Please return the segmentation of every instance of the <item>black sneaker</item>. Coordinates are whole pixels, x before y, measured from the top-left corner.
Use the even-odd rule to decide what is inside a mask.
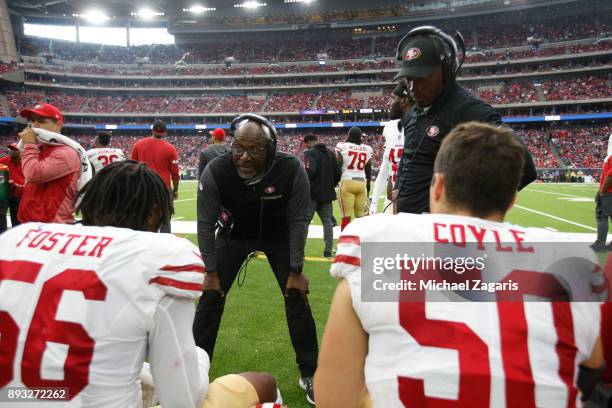
[[[299,381],[299,386],[306,391],[306,398],[309,403],[314,405],[315,404],[313,387],[313,377],[301,377]]]
[[[590,246],[594,251],[598,252],[602,252],[608,250],[607,246],[606,246],[605,242],[601,242],[597,241],[596,242],[590,245]]]
[[[330,251],[324,251],[323,257],[326,258],[333,258],[332,252]]]

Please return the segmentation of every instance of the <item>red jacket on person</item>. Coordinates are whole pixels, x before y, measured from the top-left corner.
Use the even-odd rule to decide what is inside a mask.
[[[19,221],[23,223],[28,222],[46,222],[69,223],[74,221],[73,212],[77,189],[77,183],[80,176],[80,159],[78,154],[73,148],[63,145],[59,146],[26,144],[21,154],[22,168],[26,183],[21,200],[18,215]]]
[[[10,192],[10,196],[22,198],[23,189],[25,184],[25,179],[22,170],[21,162],[16,163],[12,160],[10,156],[8,156],[0,159],[0,164],[6,165],[9,169]]]

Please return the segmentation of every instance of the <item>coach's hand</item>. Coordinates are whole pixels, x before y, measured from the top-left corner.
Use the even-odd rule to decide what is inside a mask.
[[[19,135],[24,144],[36,144],[37,140],[36,138],[36,134],[31,127],[26,127],[23,131],[19,133]]]
[[[302,272],[296,273],[290,272],[288,278],[285,291],[285,296],[289,296],[289,289],[297,289],[300,293],[305,303],[307,303],[307,295],[309,292],[309,280]]]
[[[222,298],[225,295],[220,285],[220,280],[217,271],[207,271],[205,277],[204,283],[203,285],[202,292],[209,290],[213,290],[219,292]]]
[[[178,195],[179,195],[178,191],[173,191],[173,200],[177,200],[178,199]]]

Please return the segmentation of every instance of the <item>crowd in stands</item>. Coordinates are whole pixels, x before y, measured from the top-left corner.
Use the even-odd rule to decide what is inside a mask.
[[[325,64],[307,64],[303,65],[289,64],[250,65],[230,66],[216,66],[207,68],[180,66],[164,68],[148,68],[137,66],[131,69],[115,67],[111,65],[105,66],[94,64],[65,66],[59,63],[41,65],[37,63],[27,63],[23,66],[30,71],[56,72],[95,75],[136,76],[193,76],[197,75],[220,76],[252,75],[277,74],[358,71],[371,70],[393,69],[397,66],[395,60],[388,58],[381,58],[374,61],[349,61]]]
[[[259,112],[265,103],[265,98],[259,99],[254,99],[247,96],[227,96],[220,100],[220,103],[214,108],[213,112],[237,112]]]
[[[547,100],[577,100],[603,98],[609,98],[612,94],[612,87],[608,78],[595,76],[559,79],[544,81],[542,84],[543,92]]]
[[[317,95],[310,93],[297,93],[295,94],[273,95],[267,99],[268,100],[264,110],[268,112],[292,112],[310,109]]]
[[[544,128],[515,128],[515,132],[522,138],[532,154],[537,168],[559,168],[563,167],[584,168],[600,168],[606,155],[608,138],[612,130],[612,126],[571,126],[562,128],[548,130]],[[166,139],[175,146],[179,153],[179,162],[181,169],[185,172],[192,172],[197,168],[200,151],[207,146],[209,140],[203,132],[196,135],[170,135]],[[302,160],[304,148],[303,141],[304,131],[281,131],[278,141],[278,149],[294,155]],[[370,145],[374,149],[373,162],[374,175],[378,172],[384,149],[384,140],[380,133],[380,129],[364,128],[364,143]],[[320,142],[326,144],[332,151],[337,143],[346,139],[346,129],[325,130],[317,129],[313,131],[318,137]],[[111,147],[121,148],[129,156],[132,146],[141,136],[113,135]],[[86,149],[93,148],[94,135],[70,135]],[[15,142],[17,136],[0,136],[0,145],[5,146],[9,143]],[[559,162],[552,149],[556,150],[564,162]]]
[[[19,65],[15,62],[14,61],[9,63],[4,62],[0,62],[0,75],[5,73],[12,72],[19,69]]]
[[[138,65],[131,69],[102,66],[94,63],[65,67],[59,63],[48,65],[29,63],[24,67],[33,70],[69,72],[82,74],[117,75],[177,76],[182,75],[249,75],[312,72],[330,72],[395,68],[395,62],[392,57],[400,37],[381,37],[373,45],[369,44],[362,48],[364,40],[345,40],[339,43],[337,53],[324,53],[331,59],[358,59],[369,57],[368,62],[361,61],[323,64],[316,63],[304,65],[280,64],[275,61],[317,61],[318,49],[314,48],[309,52],[302,50],[313,46],[308,44],[296,44],[289,47],[278,57],[274,57],[266,60],[258,58],[239,60],[243,63],[252,62],[268,62],[270,65],[258,66],[220,66],[204,68],[178,65],[167,68],[148,68],[144,65]],[[497,46],[496,51],[479,49],[467,53],[465,64],[537,58],[567,54],[578,54],[587,52],[606,51],[612,49],[612,42],[604,41],[595,44],[586,44],[570,46],[561,45],[544,48],[531,48],[519,50],[505,50]],[[84,58],[78,58],[78,48],[92,46],[88,44],[71,44],[64,46],[76,49],[67,55],[54,54],[58,60],[85,61]],[[202,59],[196,59],[193,53],[187,64],[205,63],[221,63],[223,59],[213,59],[205,52],[201,50]],[[124,60],[119,58],[111,60],[95,60],[100,63],[121,64],[134,64],[136,60],[128,58]],[[158,64],[175,64],[174,60],[168,58],[151,62]],[[385,49],[378,49],[379,44],[383,44]],[[14,70],[16,66],[12,65],[8,70]],[[371,62],[370,58],[376,58],[376,62]],[[159,45],[158,48],[171,47]],[[373,46],[376,50],[371,52]]]
[[[570,16],[562,18],[557,18],[553,21],[546,21],[535,24],[520,24],[512,23],[488,24],[477,28],[478,36],[476,45],[480,48],[496,48],[500,43],[509,46],[526,45],[528,42],[527,38],[530,37],[535,41],[542,42],[553,42],[568,41],[583,38],[592,38],[597,36],[601,32],[606,32],[610,30],[609,21],[604,13],[598,20],[597,16]]]
[[[530,128],[528,129],[515,129],[515,131],[523,140],[528,147],[532,155],[536,168],[557,168],[560,164],[554,154],[553,154],[549,145],[549,140],[544,130],[540,128]]]
[[[9,114],[14,116],[24,106],[30,106],[42,101],[46,101],[55,105],[65,112],[118,113],[211,113],[262,112],[296,112],[309,109],[322,109],[333,110],[369,108],[378,109],[387,109],[389,104],[389,97],[386,91],[377,96],[366,96],[346,90],[278,94],[273,92],[239,96],[212,94],[197,96],[174,94],[162,96],[120,95],[102,95],[87,96],[82,94],[34,91],[30,88],[19,90],[8,90],[5,94],[8,100]],[[610,98],[612,91],[610,80],[603,76],[584,77],[547,80],[541,83],[531,80],[512,82],[506,81],[498,85],[479,85],[473,82],[463,82],[464,87],[492,105],[548,101],[581,100],[600,98]],[[359,92],[380,93],[380,89],[368,88]]]
[[[480,90],[480,97],[486,102],[492,104],[525,103],[539,101],[533,82],[518,82],[507,84],[500,88],[491,88]]]
[[[559,153],[562,159],[566,161],[566,164],[578,168],[597,168],[601,167],[606,156],[609,136],[612,132],[612,127],[608,126],[594,127],[581,127],[576,126],[562,129],[551,130],[550,135],[551,141]]]
[[[352,98],[349,91],[338,90],[340,91],[326,93],[322,93],[317,103],[317,108],[322,109],[334,109],[338,110],[345,109],[358,109],[363,108],[364,104],[363,99],[357,98]]]
[[[140,63],[173,64],[179,61],[186,64],[201,63],[223,63],[226,57],[232,56],[238,62],[314,61],[323,53],[330,59],[349,59],[381,56],[390,57],[394,55],[397,43],[404,31],[397,31],[395,35],[363,38],[345,33],[323,32],[290,33],[280,36],[276,33],[262,33],[255,38],[248,38],[199,44],[171,45],[153,45],[126,47],[73,43],[47,40],[25,37],[21,42],[21,54],[31,56],[51,56],[63,60],[105,63]],[[563,47],[551,48],[539,48],[538,44],[580,39],[593,38],[612,29],[609,25],[610,17],[604,14],[599,16],[585,15],[561,18],[536,24],[518,24],[493,17],[486,18],[477,25],[467,21],[458,23],[466,27],[457,27],[442,23],[440,27],[447,30],[458,30],[463,32],[467,49],[485,52],[472,55],[467,62],[476,62],[533,57],[591,50],[609,49],[609,42],[603,42],[597,45],[588,44],[575,49]],[[531,51],[488,52],[489,50],[531,45]],[[88,67],[85,72],[82,68],[76,68],[80,72],[104,74],[107,68]]]

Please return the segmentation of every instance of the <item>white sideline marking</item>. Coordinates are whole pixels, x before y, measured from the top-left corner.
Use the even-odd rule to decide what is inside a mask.
[[[594,198],[589,198],[589,197],[573,195],[569,194],[559,193],[547,191],[542,191],[530,189],[525,189],[525,191],[547,194],[563,196],[567,197],[578,198],[588,198],[592,200],[594,200]]]
[[[558,232],[558,230],[554,228],[550,227],[543,227],[546,229],[554,232]]]
[[[192,197],[194,198],[185,199],[181,199],[173,201],[176,203],[177,202],[192,201],[197,199],[197,197]]]
[[[171,226],[173,233],[188,234],[197,234],[197,221],[172,221]],[[310,225],[309,227],[308,238],[316,238],[323,239],[323,227],[320,225]],[[333,235],[336,240],[340,236],[340,227],[338,226],[333,228]]]
[[[592,199],[588,198],[568,197],[559,197],[556,199],[560,200],[572,202],[583,202],[592,203],[595,201]]]
[[[186,217],[174,217],[176,218],[172,218],[171,221],[176,221],[184,219]]]
[[[569,220],[546,213],[525,207],[519,205],[515,205],[515,207],[528,211],[533,213],[551,218],[560,221],[577,226],[592,231],[596,231],[596,228],[592,227]]]

